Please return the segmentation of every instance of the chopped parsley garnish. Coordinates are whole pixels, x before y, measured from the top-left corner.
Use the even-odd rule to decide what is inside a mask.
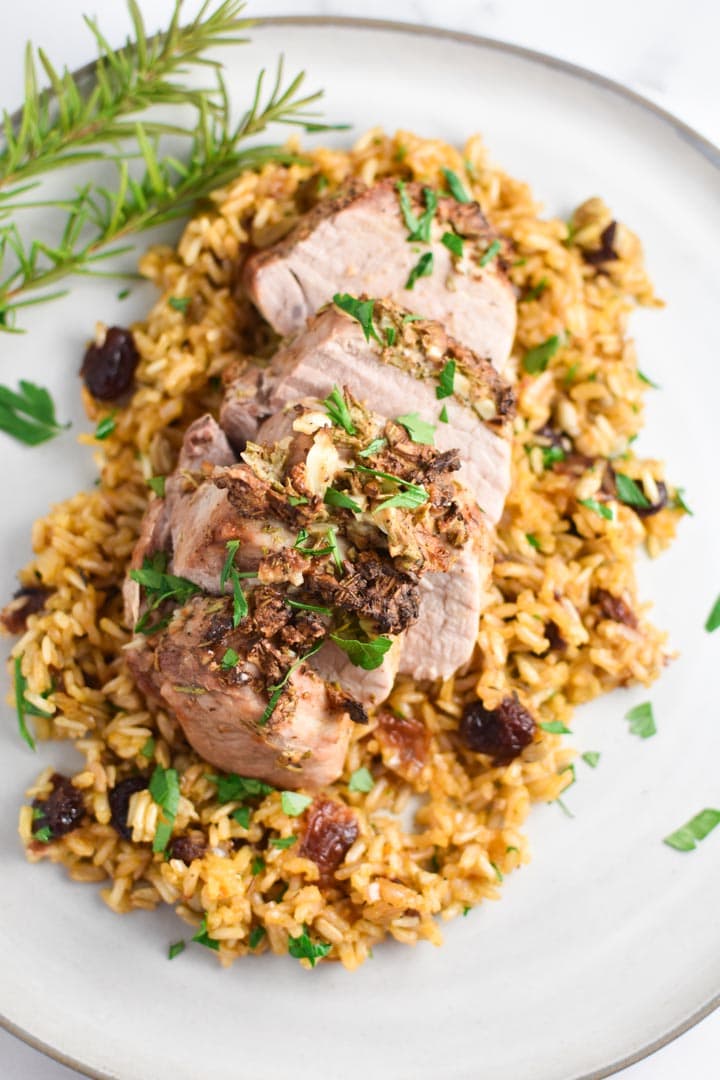
[[[526,537],[527,542],[536,550],[540,550],[541,546],[540,542],[534,534],[528,533]]]
[[[535,286],[529,288],[521,298],[522,302],[526,302],[536,300],[545,292],[549,284],[547,278],[543,277]]]
[[[153,852],[164,852],[170,839],[180,800],[180,790],[177,770],[170,768],[166,769],[158,765],[153,773],[148,786],[150,794],[163,813],[157,821],[152,847]]]
[[[398,180],[396,184],[402,216],[406,227],[411,235],[417,229],[418,225],[418,220],[413,210],[412,205],[406,190],[406,185],[404,181]]]
[[[386,344],[391,347],[395,344],[396,336],[396,331],[395,327],[390,326],[385,329]]]
[[[709,633],[714,632],[720,625],[720,596],[718,596],[705,623],[705,630]]]
[[[377,510],[381,510],[391,506],[414,509],[425,503],[429,497],[424,487],[412,483],[394,475],[360,465],[356,465],[355,470],[393,482],[404,489],[400,493],[384,500]]]
[[[455,233],[449,231],[444,233],[441,239],[442,244],[455,256],[459,258],[463,256],[464,242],[463,237]]]
[[[148,486],[160,497],[164,497],[165,493],[166,477],[162,475],[158,475],[149,478],[147,482]]]
[[[249,949],[255,950],[266,935],[266,929],[262,926],[255,926],[250,933],[248,940]]]
[[[139,752],[140,755],[147,760],[151,760],[154,755],[156,743],[154,738],[152,736],[148,738]]]
[[[634,480],[627,475],[617,472],[615,474],[617,494],[620,501],[629,506],[641,508],[648,508],[651,504],[644,494],[642,490]]]
[[[656,389],[662,389],[659,385],[652,380],[640,370],[638,368],[637,372],[637,376],[640,381],[649,386]]]
[[[563,380],[564,387],[567,388],[571,386],[577,374],[579,365],[577,363],[573,363],[567,370]]]
[[[551,358],[557,353],[561,345],[561,339],[559,335],[553,335],[544,342],[527,351],[523,359],[523,368],[529,374],[538,374],[545,371]]]
[[[541,447],[543,466],[546,469],[550,468],[552,465],[565,459],[565,451],[559,446],[550,446],[548,447]]]
[[[442,171],[447,183],[450,192],[457,202],[463,203],[467,203],[471,202],[471,198],[464,186],[455,172],[447,168],[443,168]]]
[[[170,945],[168,951],[168,959],[171,960],[181,954],[186,949],[186,944],[184,940],[180,940]]]
[[[567,817],[573,818],[575,816],[562,799],[559,795],[554,801],[560,808]]]
[[[347,509],[356,514],[362,513],[362,508],[358,503],[345,493],[330,487],[326,489],[323,500],[326,505],[339,508]]]
[[[555,734],[570,734],[572,733],[562,721],[550,721],[548,722],[543,722],[539,724],[540,728],[547,732]]]
[[[674,508],[679,509],[690,516],[694,516],[693,511],[686,502],[684,496],[684,488],[676,488],[673,500],[673,504]]]
[[[207,915],[205,914],[196,934],[192,937],[192,941],[202,945],[215,951],[220,950],[220,941],[210,937],[207,928]]]
[[[323,402],[326,408],[328,414],[334,425],[341,427],[350,435],[356,435],[356,429],[352,421],[351,415],[343,394],[337,386],[333,384],[333,388],[330,394]]]
[[[405,289],[412,290],[417,280],[426,276],[431,276],[433,270],[434,260],[433,251],[428,251],[421,256],[417,263],[411,270],[405,285]]]
[[[171,296],[168,301],[169,306],[173,309],[184,314],[186,312],[190,302],[190,297],[177,297]]]
[[[286,791],[281,792],[281,803],[283,812],[291,817],[296,817],[302,814],[313,801],[311,796],[304,795],[298,792]]]
[[[312,941],[308,932],[307,926],[303,923],[303,929],[301,934],[296,937],[289,937],[288,942],[288,950],[290,955],[297,959],[307,959],[313,969],[317,960],[325,957],[330,951],[333,946],[329,943],[319,942],[317,943]]]
[[[373,322],[374,305],[375,301],[371,299],[362,301],[346,293],[342,294],[338,293],[333,296],[333,303],[341,310],[359,322],[363,330],[366,341],[372,337],[379,342],[381,341]]]
[[[431,243],[431,224],[437,209],[437,195],[430,187],[423,187],[423,195],[426,208],[422,215],[418,218],[413,209],[403,181],[397,180],[396,187],[398,192],[401,210],[404,222],[408,230],[407,241],[413,242]]]
[[[19,380],[19,392],[12,391],[9,387],[0,386],[0,430],[28,446],[38,445],[60,434],[69,424],[62,425],[56,419],[54,403],[50,394],[47,390],[29,381]]]
[[[241,806],[233,811],[230,816],[236,822],[243,828],[248,829],[250,824],[251,810],[250,806]]]
[[[586,751],[581,756],[583,761],[591,768],[596,768],[599,762],[601,756],[600,752],[594,751]]]
[[[222,658],[220,667],[224,670],[229,670],[235,667],[239,660],[239,655],[233,648],[228,648]]]
[[[241,577],[254,577],[255,573],[249,572],[242,575],[233,567],[234,559],[240,545],[240,540],[231,540],[226,542],[227,556],[220,575],[220,587],[222,591],[229,577],[232,584],[233,594],[233,627],[237,627],[242,620],[247,616],[249,608],[247,600],[241,584]]]
[[[343,562],[341,553],[337,541],[336,529],[331,525],[327,530],[328,546],[337,570],[343,571]]]
[[[445,405],[442,408],[438,418],[440,422],[449,423],[449,419],[447,409]]]
[[[434,446],[434,438],[435,426],[421,418],[418,413],[410,413],[397,417],[397,422],[405,428],[412,441],[419,444]]]
[[[607,520],[614,520],[613,508],[592,498],[578,500],[579,504],[596,513],[603,518]]]
[[[363,458],[369,457],[375,455],[387,446],[387,439],[383,438],[376,438],[370,442],[366,448],[358,452],[357,456]]]
[[[703,839],[720,824],[720,810],[712,808],[706,808],[697,814],[683,826],[667,836],[662,840],[665,844],[679,851],[685,852],[694,850],[699,842]]]
[[[345,638],[337,634],[330,634],[330,639],[346,654],[353,665],[369,671],[375,670],[381,666],[385,655],[393,645],[392,639],[384,635],[379,636],[366,641]]]
[[[275,791],[275,788],[258,779],[239,776],[238,774],[231,773],[223,775],[211,775],[207,777],[217,785],[217,799],[222,803],[233,801],[243,801],[249,798],[268,795]]]
[[[171,616],[163,617],[154,623],[150,623],[150,616],[163,602],[171,600],[180,605],[187,603],[190,598],[201,591],[194,583],[184,578],[165,573],[168,557],[166,552],[157,552],[150,557],[144,557],[142,570],[132,569],[129,576],[144,589],[148,608],[136,624],[134,630],[139,633],[151,634],[167,626]]]
[[[52,839],[52,832],[49,826],[43,826],[33,833],[33,838],[42,843],[50,843]]]
[[[285,597],[283,601],[291,607],[300,610],[305,610],[315,612],[323,615],[330,616],[332,615],[332,609],[325,606],[309,604]]]
[[[456,371],[456,361],[450,359],[446,364],[438,376],[438,385],[436,388],[436,398],[440,400],[452,396],[454,392],[454,383]]]
[[[655,735],[657,731],[651,702],[648,702],[637,705],[625,714],[625,719],[629,721],[630,729],[631,733],[644,739]]]
[[[490,864],[495,872],[496,875],[499,882],[503,882],[504,878],[503,874],[498,866],[495,862],[491,861]]]
[[[310,539],[310,535],[305,528],[301,528],[297,535],[293,548],[310,557],[319,557],[327,555],[332,555],[335,560],[339,555],[339,551],[333,527],[331,527],[325,532],[328,539],[328,546],[321,548],[309,548],[305,546],[306,542]],[[339,567],[342,568],[341,562]]]
[[[365,767],[360,767],[351,774],[348,785],[348,790],[353,792],[368,793],[373,789],[375,782],[371,772]]]
[[[307,505],[309,502],[308,498],[304,496],[300,496],[288,495],[288,504],[294,507],[301,505]]]
[[[122,300],[126,299],[130,295],[131,291],[130,288],[124,288],[117,293],[117,299]]]
[[[264,871],[265,867],[265,862],[261,857],[257,856],[253,858],[251,865],[251,872],[253,876],[257,876]]]
[[[278,837],[270,840],[270,846],[279,849],[286,849],[292,846],[297,840],[297,835],[291,835],[286,837]]]
[[[270,695],[267,706],[258,722],[259,726],[264,726],[268,723],[289,680],[296,670],[309,658],[317,653],[324,643],[320,641],[305,654],[297,659],[288,669],[284,677],[279,683],[269,686]]]
[[[471,906],[467,905],[463,907],[463,917],[466,917],[472,909],[471,910]]]
[[[496,258],[501,249],[501,244],[499,240],[494,240],[480,258],[479,263],[480,267],[484,267]]]
[[[115,410],[103,418],[98,423],[94,434],[94,438],[99,441],[103,441],[115,431],[117,410]]]
[[[21,670],[22,656],[16,656],[14,660],[14,677],[15,699],[19,733],[31,750],[36,751],[36,744],[27,726],[26,715],[43,716],[50,715],[37,708],[26,699],[27,682]],[[47,690],[43,697],[51,691]]]
[[[409,313],[404,315],[402,319],[402,323],[407,324],[418,321],[421,321],[425,319],[425,316],[419,314]]]

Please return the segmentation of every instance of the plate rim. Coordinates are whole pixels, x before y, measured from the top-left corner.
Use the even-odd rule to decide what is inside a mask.
[[[252,20],[251,30],[284,26],[377,30],[451,41],[516,57],[563,73],[610,92],[639,107],[671,127],[720,174],[720,147],[670,111],[619,81],[586,67],[545,52],[503,40],[469,32],[399,20],[389,20],[359,16],[331,15],[280,15],[261,17]],[[666,1033],[630,1054],[596,1070],[578,1076],[575,1080],[603,1080],[649,1057],[687,1032],[720,1007],[720,986],[714,995]],[[0,1012],[0,1027],[32,1049],[92,1080],[116,1080],[118,1075],[96,1070],[38,1039],[30,1032],[20,1027]],[[94,60],[72,71],[73,78],[89,78],[94,70]],[[18,109],[10,118],[13,123],[21,115]]]

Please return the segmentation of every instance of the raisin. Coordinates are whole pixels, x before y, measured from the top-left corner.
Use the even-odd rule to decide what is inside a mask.
[[[496,765],[506,764],[518,756],[526,746],[532,742],[536,726],[533,716],[519,701],[515,695],[504,699],[496,709],[492,710],[487,709],[480,700],[473,701],[465,707],[459,729],[460,738],[470,750],[492,756]]]
[[[640,518],[646,518],[654,515],[660,512],[668,503],[668,490],[666,485],[659,480],[656,484],[658,495],[656,502],[652,503],[645,507],[632,506],[632,508]],[[639,483],[639,487],[645,492],[642,483]]]
[[[203,857],[207,849],[204,836],[201,834],[189,834],[175,837],[171,840],[170,847],[170,858],[175,859],[179,859],[189,866],[195,860]]]
[[[127,824],[127,819],[129,804],[132,795],[148,787],[148,779],[140,774],[121,781],[110,790],[108,797],[111,810],[111,822],[120,835],[127,840],[131,839],[131,830]]]
[[[581,254],[584,261],[588,264],[594,266],[601,266],[605,263],[611,261],[616,261],[619,257],[613,246],[615,240],[617,228],[617,222],[613,220],[609,224],[602,232],[599,238],[601,246],[597,249],[582,250]]]
[[[22,588],[15,592],[12,600],[0,615],[0,622],[5,630],[11,634],[18,634],[23,633],[27,625],[27,620],[30,615],[38,612],[44,608],[50,589],[38,586],[31,586]]]
[[[564,652],[567,648],[567,644],[555,622],[551,620],[544,626],[544,635],[549,643],[549,648],[555,651]]]
[[[630,607],[619,597],[604,589],[595,589],[591,597],[592,602],[598,606],[603,616],[607,619],[624,624],[636,630],[638,624],[637,617]]]
[[[401,717],[386,711],[378,714],[378,725],[375,733],[383,753],[383,760],[388,767],[410,781],[419,775],[427,763],[430,749],[430,734],[424,724],[414,717]]]
[[[320,798],[314,801],[308,813],[307,825],[300,849],[300,855],[309,858],[319,867],[321,880],[327,883],[332,880],[334,872],[342,862],[347,852],[357,838],[359,830],[357,821],[352,811],[344,805],[333,800]]]
[[[84,801],[81,792],[73,786],[69,778],[55,772],[51,779],[53,790],[45,800],[35,799],[32,804],[35,813],[33,823],[33,832],[37,834],[42,829],[49,828],[51,840],[63,836],[77,828],[85,812]]]
[[[80,373],[88,390],[95,398],[105,401],[112,401],[122,396],[132,385],[134,374],[139,361],[139,355],[131,331],[119,327],[110,327],[107,331],[103,344],[91,344],[86,351]]]

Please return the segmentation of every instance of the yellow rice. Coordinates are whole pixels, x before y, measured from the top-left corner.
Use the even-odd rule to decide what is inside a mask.
[[[62,862],[74,880],[101,882],[103,899],[118,913],[169,903],[195,928],[204,915],[223,964],[248,953],[250,930],[262,926],[267,933],[253,951],[283,953],[305,925],[349,970],[358,966],[387,934],[404,943],[442,940],[436,917],[452,918],[486,898],[497,898],[503,875],[530,861],[522,825],[533,801],[553,802],[572,781],[573,750],[557,735],[541,731],[521,757],[504,767],[492,767],[488,758],[462,751],[453,737],[464,703],[477,694],[491,708],[513,690],[542,722],[571,721],[574,706],[618,686],[652,682],[666,661],[665,635],[651,626],[637,597],[633,562],[641,543],[655,556],[672,538],[681,511],[671,506],[644,520],[620,503],[611,522],[575,501],[592,497],[601,483],[600,467],[579,477],[544,468],[534,432],[548,422],[572,435],[577,452],[594,458],[626,454],[621,467],[650,491],[665,476],[661,462],[639,460],[627,447],[642,425],[645,390],[625,324],[634,304],[656,304],[636,236],[620,225],[615,241],[620,257],[599,273],[581,259],[581,247],[594,249],[612,214],[597,198],[577,210],[570,241],[567,222],[544,218],[527,185],[494,167],[477,135],[461,151],[402,131],[391,138],[378,129],[367,133],[350,152],[321,149],[308,153],[308,165],[275,166],[241,175],[187,225],[177,247],[150,250],[140,268],[161,292],[156,304],[134,332],[141,359],[133,402],[118,414],[115,433],[95,448],[102,479],[94,490],[75,495],[34,524],[34,561],[20,574],[23,584],[41,583],[53,590],[47,609],[32,617],[13,654],[21,657],[29,701],[53,714],[33,721],[40,738],[72,738],[86,761],[72,781],[86,799],[86,825],[45,846],[32,841],[32,808],[21,809],[20,833],[31,860]],[[530,377],[519,370],[513,485],[498,533],[491,601],[482,619],[475,658],[467,671],[438,686],[398,682],[389,705],[423,720],[432,735],[430,763],[411,785],[385,760],[372,728],[356,727],[342,778],[329,791],[356,811],[360,833],[336,875],[336,887],[320,889],[316,864],[298,854],[299,843],[282,850],[267,844],[267,834],[296,835],[302,823],[283,814],[279,792],[263,798],[246,829],[231,817],[239,803],[220,804],[209,767],[189,749],[171,715],[150,709],[129,676],[122,650],[132,635],[123,622],[120,587],[149,493],[147,478],[170,471],[188,421],[220,403],[219,377],[228,364],[271,354],[274,342],[238,286],[247,244],[270,244],[294,224],[305,182],[317,173],[329,194],[350,175],[369,181],[390,174],[439,185],[443,165],[458,172],[495,227],[512,240],[517,254],[510,276],[521,291],[546,283],[539,297],[521,302],[514,359],[554,334],[569,336],[544,373]],[[147,790],[134,794],[130,806],[131,842],[121,838],[110,821],[108,790],[125,777],[158,765],[178,769],[182,795],[174,832],[200,828],[207,836],[208,854],[189,865],[150,851],[159,809]],[[603,618],[589,598],[598,587],[623,598],[639,618],[638,629]],[[377,781],[369,794],[348,791],[349,774],[362,766],[372,769]],[[30,799],[49,794],[53,769],[46,769],[27,793]],[[568,649],[549,652],[544,628],[552,621]],[[168,305],[172,296],[192,298],[185,313]],[[156,741],[150,762],[139,753],[151,737]],[[87,399],[91,419],[104,415]],[[418,803],[412,827],[407,820],[414,799]]]

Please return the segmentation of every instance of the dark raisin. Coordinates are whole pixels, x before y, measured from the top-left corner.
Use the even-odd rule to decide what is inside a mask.
[[[315,862],[320,871],[321,881],[330,882],[335,871],[342,862],[347,852],[357,838],[359,830],[357,821],[352,811],[344,805],[333,800],[321,798],[314,801],[308,813],[307,823],[299,854]]]
[[[127,819],[129,804],[132,795],[148,787],[148,779],[140,774],[128,778],[119,782],[115,787],[110,790],[108,798],[111,810],[111,822],[120,835],[127,840],[131,839],[131,830],[127,824]]]
[[[35,813],[33,823],[33,831],[36,835],[41,829],[49,828],[51,839],[63,836],[77,828],[85,812],[84,802],[82,793],[72,785],[70,779],[55,772],[51,779],[53,790],[45,800],[35,799],[32,804]]]
[[[15,592],[12,600],[0,614],[0,623],[7,632],[13,634],[23,633],[26,628],[28,617],[44,608],[50,590],[39,586],[30,586],[22,588]]]
[[[597,589],[592,592],[591,601],[598,606],[603,616],[607,619],[624,624],[634,629],[637,628],[638,623],[636,615],[623,599],[604,589]]]
[[[369,723],[369,718],[365,707],[362,703],[350,699],[345,702],[347,711],[351,719],[355,723],[365,725]]]
[[[495,710],[489,710],[478,700],[472,702],[465,707],[459,729],[460,738],[470,750],[492,756],[495,764],[506,764],[518,756],[525,747],[532,742],[536,726],[534,718],[526,708],[514,696],[505,698]]]
[[[131,332],[121,327],[112,327],[107,330],[103,345],[91,344],[86,351],[80,373],[89,392],[99,400],[109,401],[117,399],[130,389],[139,359],[139,355]]]
[[[180,859],[188,866],[195,860],[203,857],[207,849],[204,836],[200,833],[183,835],[173,838],[170,844],[170,857],[174,859]]]
[[[611,261],[616,261],[619,257],[613,246],[617,228],[617,222],[612,220],[600,235],[600,248],[582,251],[582,258],[587,264],[595,266],[601,266],[605,263]]]
[[[632,506],[632,508],[640,518],[646,518],[654,515],[661,511],[668,503],[668,490],[666,485],[659,480],[656,484],[658,495],[657,501],[645,507]],[[639,485],[644,494],[645,494],[642,482]]]
[[[544,635],[548,641],[550,649],[555,651],[564,652],[567,648],[567,644],[555,622],[551,620],[544,626]]]

